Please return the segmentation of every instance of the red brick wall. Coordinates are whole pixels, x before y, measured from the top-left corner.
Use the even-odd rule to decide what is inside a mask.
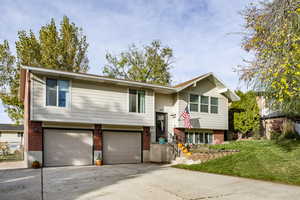
[[[27,137],[28,147],[28,151],[42,151],[43,149],[43,142],[42,144],[43,135],[42,122],[40,122],[28,121],[28,133]]]
[[[151,140],[150,127],[143,127],[143,150],[150,150],[150,142]]]
[[[96,124],[95,127],[93,136],[94,150],[98,151],[102,150],[102,136],[101,125]]]
[[[222,144],[224,141],[224,131],[222,130],[214,130],[213,135],[213,143],[216,144]]]
[[[176,128],[174,128],[174,133],[178,142],[183,143],[185,143],[185,134],[184,129]]]

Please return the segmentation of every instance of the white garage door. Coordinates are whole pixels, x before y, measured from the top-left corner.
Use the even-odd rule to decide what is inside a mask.
[[[141,161],[141,133],[135,132],[111,132],[105,131],[103,134],[103,156],[104,164],[114,164],[135,163],[140,163]]]
[[[93,157],[92,158],[93,152],[93,136],[91,131],[79,130],[70,130],[48,129],[44,129],[44,162],[45,166],[56,166],[79,165],[91,165]]]

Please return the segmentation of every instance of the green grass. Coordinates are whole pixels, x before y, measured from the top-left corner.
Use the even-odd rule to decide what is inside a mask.
[[[182,165],[184,164],[173,166],[178,168],[198,171],[221,174],[237,176],[256,179],[285,183],[289,184],[300,185],[300,141],[290,140],[281,141],[279,142],[263,140],[257,141],[243,141],[228,143],[230,144],[217,145],[210,147],[213,149],[231,149],[240,150],[240,152],[232,155],[227,156],[200,164],[188,165]]]
[[[0,162],[16,161],[20,161],[23,160],[23,155],[21,154],[11,154],[7,155],[4,155],[6,156],[0,155]]]

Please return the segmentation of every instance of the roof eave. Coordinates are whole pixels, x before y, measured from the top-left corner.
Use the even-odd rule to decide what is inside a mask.
[[[38,74],[69,77],[76,79],[91,81],[97,82],[101,82],[112,83],[118,85],[128,86],[146,88],[153,89],[153,90],[158,92],[167,94],[171,94],[176,92],[176,89],[169,87],[165,86],[161,86],[147,83],[136,82],[125,80],[121,80],[104,77],[91,75],[87,74],[82,74],[71,72],[63,71],[59,71],[50,69],[33,67],[27,66],[22,66],[22,69],[25,69]]]

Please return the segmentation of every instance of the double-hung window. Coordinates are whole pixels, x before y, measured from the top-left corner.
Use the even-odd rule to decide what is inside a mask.
[[[210,112],[216,114],[218,113],[218,98],[215,97],[211,97],[210,100]]]
[[[129,89],[129,112],[132,112],[145,113],[145,91],[141,90],[139,90]]]
[[[70,85],[68,80],[60,80],[49,78],[47,78],[46,83],[46,106],[66,107],[68,107],[70,99],[69,86]]]
[[[200,111],[203,112],[208,113],[209,111],[209,97],[207,96],[201,96],[201,100]]]
[[[199,97],[198,95],[190,94],[190,99],[189,104],[190,104],[189,108],[190,106],[190,111],[193,112],[198,112],[199,110]]]

